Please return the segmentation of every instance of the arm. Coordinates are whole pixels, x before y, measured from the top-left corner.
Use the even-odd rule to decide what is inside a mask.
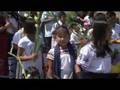
[[[81,71],[80,66],[79,64],[75,64],[75,74],[79,77]]]
[[[52,79],[53,79],[53,60],[48,59],[47,62],[48,60],[48,69],[47,74],[47,78]]]
[[[0,31],[3,32],[1,31],[7,30],[8,27],[10,27],[10,23],[8,21],[5,25],[0,27]]]
[[[85,47],[84,47],[80,49],[80,52],[76,60],[75,68],[75,72],[77,75],[78,77],[79,75],[82,70],[81,69],[85,70],[89,68],[91,61],[92,60],[88,58],[90,57],[88,57],[90,53],[89,54],[89,49]]]
[[[37,58],[37,54],[35,53],[32,54],[28,56],[26,55],[24,55],[24,48],[18,47],[17,55],[20,59],[21,60],[23,61],[34,60]]]
[[[77,17],[77,19],[78,19],[84,23],[85,22],[84,19],[80,18],[82,17]]]

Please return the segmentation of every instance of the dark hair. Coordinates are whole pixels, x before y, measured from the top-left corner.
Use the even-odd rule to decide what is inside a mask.
[[[62,25],[63,26],[58,26],[54,32],[55,35],[60,34],[67,33],[70,37],[70,35],[69,31],[67,27]]]
[[[28,19],[26,20],[25,21],[23,25],[25,34],[26,33],[27,34],[35,34],[36,30],[35,24],[34,20],[30,19]]]
[[[61,16],[66,16],[65,12],[63,11],[61,11],[57,13],[58,18],[61,18]]]
[[[107,21],[106,17],[104,13],[95,13],[94,16],[94,20],[105,21]]]
[[[105,40],[106,44],[104,45],[102,45],[102,41],[104,41],[106,36],[109,25],[106,20],[105,15],[103,13],[99,13],[97,14],[96,14],[94,18],[93,31],[93,35],[94,45],[96,48],[96,53],[97,57],[104,57],[106,54],[106,50],[109,54],[111,52],[110,48],[109,48],[107,40],[106,42]]]
[[[113,11],[109,11],[105,14],[109,17],[116,16],[116,13]]]
[[[79,24],[75,23],[72,23],[70,26],[71,29],[72,27],[72,29]]]

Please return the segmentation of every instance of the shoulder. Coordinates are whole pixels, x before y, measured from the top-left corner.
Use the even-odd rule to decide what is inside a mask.
[[[21,46],[27,44],[27,42],[29,42],[28,38],[25,36],[19,40],[18,45],[19,46]]]
[[[56,49],[52,48],[48,51],[48,54],[50,54],[54,55],[54,50]]]
[[[87,53],[86,54],[90,52],[91,52],[92,47],[92,43],[91,42],[87,44],[81,48],[80,53],[85,53],[83,54]]]
[[[73,32],[72,31],[71,36],[75,36],[75,33]]]
[[[48,53],[46,58],[52,60],[54,60],[54,48],[53,48],[51,49],[50,49]]]
[[[18,30],[14,35],[16,36],[19,35],[23,33],[23,30],[22,29]]]

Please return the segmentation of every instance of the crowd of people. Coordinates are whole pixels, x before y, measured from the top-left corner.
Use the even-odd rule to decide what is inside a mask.
[[[6,78],[27,79],[83,79],[106,78],[119,78],[120,70],[114,73],[113,66],[113,61],[119,63],[120,58],[120,25],[119,20],[114,11],[108,11],[105,13],[94,11],[75,11],[76,15],[72,20],[71,23],[67,22],[67,11],[43,11],[41,14],[36,11],[31,11],[28,13],[20,11],[18,12],[0,12],[0,42],[1,40],[0,49],[0,77]],[[117,50],[117,53],[114,52]]]

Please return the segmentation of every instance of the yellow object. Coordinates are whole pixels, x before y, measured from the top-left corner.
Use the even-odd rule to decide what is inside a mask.
[[[120,43],[120,39],[119,39],[115,41],[118,43]]]
[[[112,43],[120,43],[120,39],[114,39],[116,40],[111,40]]]
[[[112,65],[112,73],[120,73],[120,62],[115,65]]]

